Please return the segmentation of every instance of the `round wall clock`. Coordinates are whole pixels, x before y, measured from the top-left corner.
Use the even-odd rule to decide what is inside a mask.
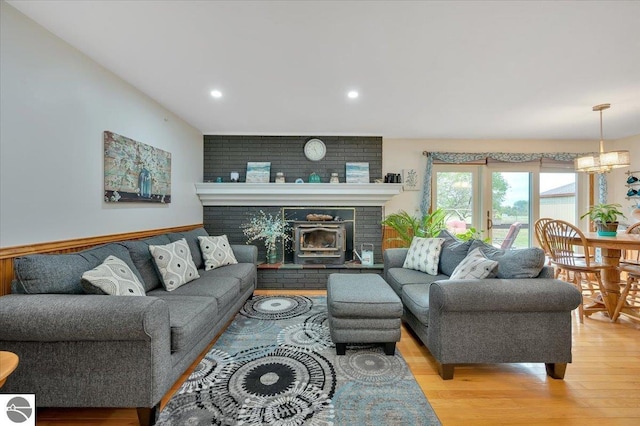
[[[326,146],[322,140],[315,138],[307,140],[304,146],[304,153],[307,159],[314,161],[318,161],[324,158],[326,154]]]

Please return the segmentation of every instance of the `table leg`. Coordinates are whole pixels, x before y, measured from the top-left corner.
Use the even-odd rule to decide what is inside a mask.
[[[621,249],[602,248],[602,263],[611,266],[603,271],[602,276],[603,284],[607,292],[602,296],[606,299],[606,306],[610,317],[612,317],[620,296],[620,273],[618,269],[621,253]]]

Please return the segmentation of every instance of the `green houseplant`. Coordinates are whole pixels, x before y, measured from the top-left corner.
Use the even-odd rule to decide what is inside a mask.
[[[619,209],[623,207],[619,204],[604,204],[602,203],[594,205],[584,214],[579,218],[582,219],[588,216],[590,219],[596,223],[596,228],[599,235],[604,236],[615,236],[617,231],[619,217],[626,217]]]
[[[440,231],[446,228],[445,221],[447,213],[442,209],[437,209],[432,212],[420,217],[413,216],[404,210],[388,215],[380,224],[388,226],[397,232],[398,237],[389,238],[390,241],[400,241],[401,247],[409,247],[414,236],[423,237],[434,237],[438,235]]]

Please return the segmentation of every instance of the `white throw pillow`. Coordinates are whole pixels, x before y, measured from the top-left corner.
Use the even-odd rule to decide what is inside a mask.
[[[455,269],[449,279],[480,279],[487,278],[498,267],[498,262],[493,260],[487,259],[483,254],[479,248],[476,248],[467,255]]]
[[[169,244],[160,246],[156,245],[150,245],[149,249],[154,259],[155,264],[161,276],[164,286],[167,291],[171,291],[176,289],[182,285],[200,277],[194,262],[188,244],[184,238]]]
[[[209,270],[217,268],[221,266],[229,265],[238,263],[228,241],[227,235],[222,235],[220,236],[199,236],[198,238],[205,266],[205,270]]]
[[[412,241],[403,265],[403,268],[416,270],[427,273],[431,275],[437,275],[439,259],[444,238],[430,238],[414,237]]]
[[[145,291],[143,286],[129,266],[122,260],[110,254],[103,263],[91,270],[84,272],[82,276],[82,280],[84,285],[96,288],[109,295],[124,296],[145,296]]]

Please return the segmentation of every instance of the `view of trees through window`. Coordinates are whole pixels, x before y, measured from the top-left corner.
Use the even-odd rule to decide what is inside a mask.
[[[528,172],[495,171],[490,173],[491,197],[491,217],[493,225],[491,233],[487,233],[487,227],[480,217],[473,217],[481,212],[473,206],[479,202],[473,198],[481,195],[480,183],[475,181],[477,174],[467,171],[437,171],[435,175],[435,207],[444,209],[448,213],[447,222],[449,229],[456,233],[461,233],[473,226],[477,228],[483,238],[490,238],[493,244],[499,246],[504,242],[511,226],[520,223],[520,228],[511,247],[519,248],[531,246],[529,229],[532,225],[530,214],[532,201],[529,197],[534,196],[536,200],[534,207],[538,209],[538,217],[557,217],[575,222],[575,173],[539,173],[540,185],[540,194],[531,194],[530,190],[532,174]],[[482,210],[489,210],[487,205],[483,204]]]

